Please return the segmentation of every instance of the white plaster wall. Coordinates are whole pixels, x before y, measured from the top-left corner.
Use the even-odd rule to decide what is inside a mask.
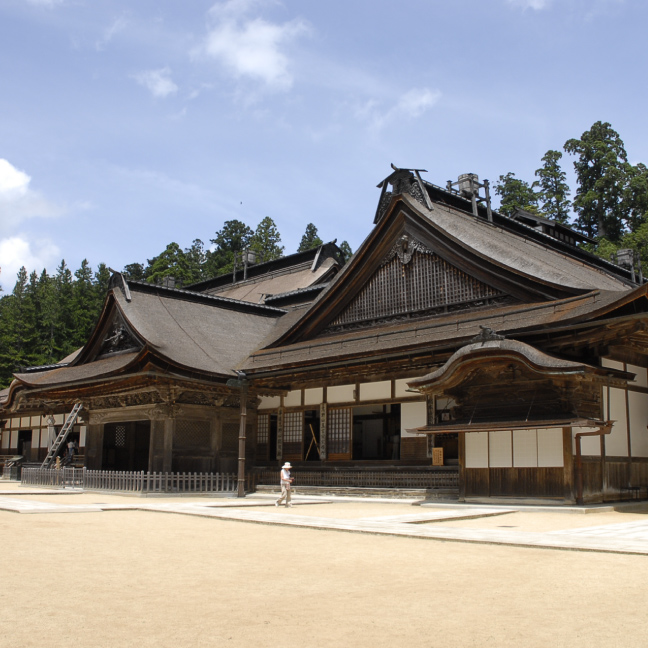
[[[20,422],[20,426],[23,430],[24,429],[30,428],[31,424],[31,418],[29,417],[21,417]]]
[[[16,448],[17,448],[18,440],[18,430],[13,430],[11,433],[11,442],[9,447]]]
[[[600,436],[590,436],[588,437],[581,437],[581,455],[599,456],[601,455],[600,446]],[[596,431],[596,428],[575,427],[572,428],[573,442],[573,452],[575,457],[576,451],[576,444],[575,439],[577,433]]]
[[[350,402],[354,400],[354,395],[355,385],[345,385],[329,387],[327,389],[327,403],[335,403]]]
[[[260,402],[261,400],[258,410],[277,409],[280,405],[280,396],[260,396]]]
[[[9,444],[11,432],[9,432],[11,431],[6,429],[2,431],[2,436],[1,447],[4,451],[5,450],[9,448]]]
[[[648,431],[647,427],[648,421],[648,395],[636,392],[628,392],[630,415],[631,451],[633,457],[648,457]]]
[[[40,442],[40,448],[44,448],[48,446],[48,428],[46,427],[41,429]],[[84,444],[79,444],[82,445]]]
[[[537,430],[538,467],[564,467],[562,428],[553,428],[551,429],[541,429]]]
[[[425,402],[414,402],[410,403],[401,403],[401,437],[419,437],[420,435],[413,433],[408,433],[406,429],[411,429],[424,426],[427,424],[427,410]]]
[[[601,363],[603,367],[607,367],[623,371],[624,369],[624,364],[621,362],[615,361],[608,358],[602,358]]]
[[[605,436],[605,440],[606,456],[628,456],[627,431],[627,420],[626,411],[625,390],[612,388],[610,397],[609,420],[615,420],[611,434]],[[607,389],[605,389],[603,394],[607,394]]]
[[[631,384],[643,387],[648,387],[648,370],[645,368],[630,364],[627,364],[627,371],[636,374],[634,382]]]
[[[323,403],[323,388],[315,388],[311,389],[304,389],[304,401],[305,405],[318,405]]]
[[[40,428],[41,424],[41,417],[39,416],[32,416],[30,426],[31,424],[32,428],[36,428],[36,427]]]
[[[466,468],[488,468],[488,432],[473,432],[465,434],[465,444]]]
[[[535,429],[527,430],[513,430],[513,463],[515,467],[538,467],[537,440],[537,433]]]
[[[359,398],[361,401],[374,400],[382,400],[391,398],[391,381],[380,381],[382,382],[366,383],[360,384]]]
[[[295,390],[289,392],[284,398],[284,407],[292,407],[301,406],[301,390]]]
[[[65,418],[66,417],[62,414],[58,414],[54,415],[54,424],[57,425],[63,425]]]
[[[489,467],[500,468],[512,467],[512,434],[510,430],[496,431],[490,432],[489,447]]]
[[[401,379],[394,381],[395,393],[395,397],[398,398],[409,397],[416,396],[416,392],[407,391],[409,388],[407,384],[407,381],[412,379],[410,378],[406,379]]]

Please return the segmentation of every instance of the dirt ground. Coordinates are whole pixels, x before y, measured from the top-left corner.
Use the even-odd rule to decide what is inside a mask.
[[[112,511],[92,513],[20,514],[0,511],[0,540],[3,555],[0,594],[0,647],[137,647],[175,648],[211,646],[252,647],[453,647],[645,647],[648,643],[645,585],[648,568],[647,557],[586,552],[533,549],[338,532],[139,511]],[[549,530],[644,520],[648,512],[583,515],[559,513],[512,513],[497,517],[441,523],[472,528],[510,527],[514,530]],[[413,513],[410,503],[341,502],[300,506],[298,501],[289,513],[337,517],[368,517]],[[137,503],[138,499],[101,494],[18,496],[22,499],[74,504],[99,503]]]

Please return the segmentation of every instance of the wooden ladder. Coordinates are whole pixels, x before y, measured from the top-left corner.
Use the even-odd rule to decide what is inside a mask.
[[[58,435],[48,452],[46,457],[43,462],[41,467],[46,468],[50,466],[61,446],[65,441],[77,418],[82,407],[82,403],[76,403],[73,407]]]

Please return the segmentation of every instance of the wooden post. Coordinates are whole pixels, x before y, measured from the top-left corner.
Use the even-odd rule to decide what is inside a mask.
[[[245,497],[245,455],[246,435],[247,399],[248,384],[246,380],[241,380],[241,385],[240,394],[241,404],[239,438],[238,478],[238,489],[237,496],[240,498]]]

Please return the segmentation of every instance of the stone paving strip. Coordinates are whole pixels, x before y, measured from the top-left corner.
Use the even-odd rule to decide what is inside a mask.
[[[74,505],[60,504],[6,497],[0,497],[0,510],[10,511],[24,514],[41,513],[75,513],[100,512],[103,510],[101,505],[92,504],[88,505]]]
[[[590,527],[567,530],[552,531],[551,534],[562,535],[567,533],[577,535],[603,537],[617,537],[621,536],[625,539],[629,539],[640,540],[648,542],[648,521],[631,522]]]
[[[637,522],[550,532],[529,532],[500,529],[470,529],[445,527],[440,524],[425,524],[451,519],[476,518],[509,513],[511,509],[497,509],[481,510],[477,508],[432,511],[396,516],[382,516],[345,519],[298,515],[296,510],[301,505],[328,502],[322,499],[300,500],[291,511],[275,509],[273,501],[253,499],[241,500],[236,499],[185,503],[181,501],[158,503],[148,500],[111,504],[71,505],[55,504],[0,496],[0,509],[22,513],[89,512],[127,510],[138,510],[179,514],[253,523],[394,536],[455,542],[477,543],[566,550],[648,555],[648,522]]]
[[[223,519],[266,524],[274,524],[307,528],[322,529],[437,540],[517,546],[522,547],[648,555],[648,542],[625,538],[621,535],[613,537],[590,537],[583,535],[572,535],[567,532],[563,535],[535,532],[527,532],[493,529],[463,529],[444,527],[439,525],[423,526],[419,524],[390,522],[386,523],[376,519],[347,519],[301,516],[293,512],[281,511],[274,512],[243,510],[234,508],[225,510],[219,507],[194,505],[177,506],[169,505],[146,505],[145,509]]]

